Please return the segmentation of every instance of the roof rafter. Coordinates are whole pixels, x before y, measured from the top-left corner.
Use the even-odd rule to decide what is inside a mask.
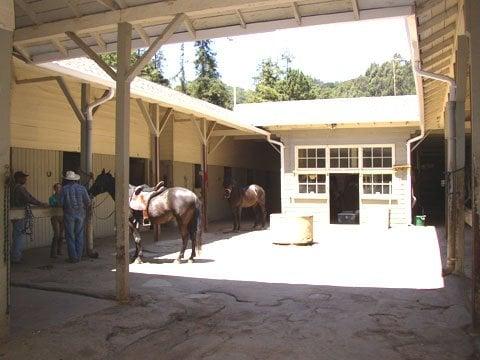
[[[96,42],[103,52],[106,52],[107,50],[107,46],[105,42],[101,36],[101,34],[97,33],[92,33],[91,35],[95,40]]]
[[[359,9],[358,2],[357,0],[351,0],[352,5],[352,9],[354,16],[355,20],[360,20],[360,13]]]
[[[416,11],[418,15],[425,13],[425,12],[430,10],[435,6],[439,4],[444,3],[445,0],[428,0],[423,3],[418,5],[417,4]]]
[[[43,24],[42,23],[38,18],[37,14],[32,10],[29,4],[28,4],[23,0],[15,0],[15,2],[25,13],[31,21],[37,25]]]
[[[103,5],[111,10],[116,10],[120,9],[120,7],[118,3],[116,1],[112,0],[95,0],[99,3]]]
[[[132,26],[143,41],[144,41],[147,46],[150,46],[151,41],[149,36],[146,32],[144,28],[139,24],[136,24]]]
[[[451,47],[454,45],[454,36],[451,37],[438,44],[434,46],[433,46],[427,50],[421,52],[422,58],[427,58],[432,56],[436,54],[441,51]]]
[[[421,33],[435,25],[447,19],[452,16],[457,14],[458,10],[458,4],[456,4],[449,8],[445,11],[431,18],[418,26],[418,33]]]
[[[298,5],[296,2],[293,2],[292,5],[294,16],[296,21],[299,26],[302,24],[302,20]]]
[[[61,44],[60,40],[56,38],[52,38],[51,41],[52,43],[62,55],[67,56],[68,56],[68,52],[66,48]]]
[[[76,17],[78,18],[82,16],[82,14],[79,9],[75,0],[66,0],[66,3],[67,5],[71,10],[75,16]]]
[[[184,22],[186,27],[188,31],[191,35],[193,39],[196,39],[196,31],[190,18],[186,16]]]
[[[427,61],[422,64],[422,68],[426,70],[430,70],[430,68],[447,59],[451,57],[452,55],[452,51],[450,48],[449,50],[444,52],[432,59]]]
[[[420,49],[422,49],[429,45],[433,42],[447,35],[456,30],[456,22],[453,23],[435,32],[429,36],[419,41],[419,45]]]
[[[103,60],[98,54],[94,51],[73,32],[66,32],[66,35],[82,49],[88,57],[90,57],[99,66],[114,80],[116,80],[116,72],[107,64]]]
[[[237,9],[235,10],[237,15],[239,19],[240,24],[243,29],[247,29],[246,28],[247,25],[243,15],[239,9]]]

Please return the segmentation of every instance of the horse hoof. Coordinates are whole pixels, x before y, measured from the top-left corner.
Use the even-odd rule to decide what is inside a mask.
[[[175,259],[174,262],[174,264],[179,264],[182,262],[178,259]]]
[[[143,262],[141,258],[140,257],[136,257],[138,258],[134,259],[133,263],[136,264],[143,264]]]
[[[189,260],[188,258],[188,263],[194,263],[194,259],[190,258]]]

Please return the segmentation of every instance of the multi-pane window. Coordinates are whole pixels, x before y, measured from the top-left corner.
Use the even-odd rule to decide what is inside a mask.
[[[326,194],[326,174],[298,174],[299,192],[301,194]]]
[[[330,168],[358,168],[358,148],[354,147],[350,148],[330,148]]]
[[[390,194],[391,192],[392,174],[363,174],[363,194],[370,194],[374,195],[381,194]]]
[[[392,167],[392,147],[363,147],[363,168],[388,168]]]
[[[304,169],[325,168],[326,166],[326,152],[325,148],[299,148],[298,151],[298,168]]]

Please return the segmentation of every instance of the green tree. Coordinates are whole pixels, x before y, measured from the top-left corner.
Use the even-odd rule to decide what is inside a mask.
[[[221,81],[216,58],[216,54],[211,47],[211,40],[206,40],[204,41],[197,41],[195,44],[196,50],[195,67],[197,75],[196,79],[188,84],[187,89],[188,94],[200,99],[207,101],[216,105],[231,109],[233,106],[233,97],[232,93],[225,84]]]
[[[282,72],[277,62],[275,62],[269,58],[263,60],[259,66],[258,70],[259,74],[254,78],[255,82],[255,90],[248,99],[249,102],[281,101],[285,99],[278,89],[278,84],[282,77]]]
[[[276,87],[278,91],[282,96],[286,100],[306,100],[313,99],[317,98],[318,93],[316,84],[313,78],[305,74],[301,71],[297,69],[288,69],[283,79],[277,82]]]
[[[163,63],[165,59],[162,53],[159,51],[154,57],[141,71],[140,76],[145,79],[165,86],[169,86],[170,84],[169,80],[163,76],[162,72],[163,68]],[[116,52],[102,54],[101,58],[110,66],[116,69],[118,60]],[[139,51],[131,52],[130,60],[130,64],[132,64],[140,58],[143,53]]]

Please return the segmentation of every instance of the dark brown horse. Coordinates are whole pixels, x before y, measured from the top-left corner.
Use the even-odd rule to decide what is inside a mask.
[[[175,262],[180,262],[184,255],[188,242],[189,236],[192,243],[192,251],[188,262],[193,262],[197,251],[201,250],[202,241],[201,236],[202,232],[201,225],[201,203],[197,196],[191,191],[185,188],[177,187],[166,189],[159,186],[160,184],[152,191],[145,191],[143,186],[137,187],[130,198],[129,205],[132,210],[143,212],[143,216],[148,219],[151,224],[163,224],[171,221],[176,220],[182,239],[182,248]]]
[[[167,206],[161,208],[167,210],[164,217],[158,216],[158,211],[152,212],[153,217],[149,219],[151,223],[164,223],[176,218],[182,238],[183,242],[182,250],[177,260],[178,261],[183,258],[184,253],[188,240],[184,235],[186,226],[192,239],[195,238],[195,243],[192,247],[192,253],[191,260],[196,254],[196,250],[200,250],[201,246],[201,210],[200,202],[195,194],[185,189],[190,194],[179,191],[170,191],[176,189],[183,189],[181,188],[163,189],[149,188],[146,184],[139,187],[129,185],[129,200],[140,195],[146,199],[152,198],[149,204],[147,199],[147,205],[152,205],[152,201],[158,196],[151,196],[169,192],[170,196],[167,199]],[[129,223],[129,227],[134,239],[136,248],[132,261],[140,262],[143,255],[143,251],[140,234],[137,229],[142,225],[142,218],[145,218],[144,211],[149,215],[150,206],[146,210],[140,211],[130,208]],[[113,200],[115,200],[115,179],[110,173],[103,171],[98,175],[88,192],[94,197],[105,192],[109,193]],[[193,211],[195,216],[190,216]],[[155,204],[159,203],[156,199]],[[169,215],[173,214],[173,218]],[[161,222],[158,220],[166,220]]]
[[[242,208],[247,208],[252,207],[254,212],[255,220],[253,228],[255,229],[261,221],[262,228],[264,228],[266,220],[265,197],[265,190],[258,185],[253,184],[246,187],[241,187],[233,180],[224,185],[224,196],[229,202],[233,215],[233,231],[239,231],[240,229]]]

